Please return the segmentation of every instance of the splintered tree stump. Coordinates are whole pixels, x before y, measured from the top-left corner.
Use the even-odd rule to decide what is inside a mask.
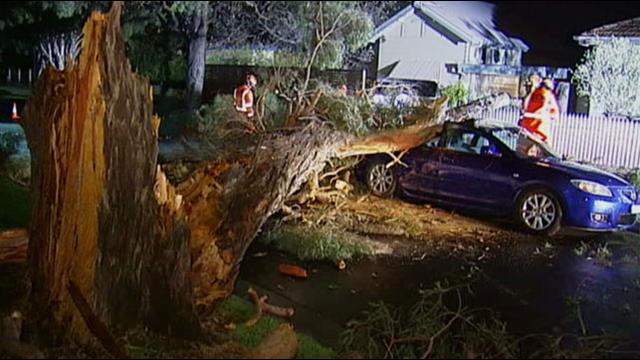
[[[160,181],[165,177],[156,167],[158,149],[157,138],[159,119],[153,116],[151,87],[148,80],[133,73],[126,57],[120,23],[122,4],[116,1],[108,14],[93,13],[84,26],[82,51],[78,64],[68,64],[62,72],[49,67],[40,78],[26,107],[24,123],[33,160],[33,174],[31,185],[33,204],[28,261],[32,284],[28,324],[43,340],[56,342],[66,335],[80,343],[93,343],[92,337],[68,290],[70,282],[75,285],[95,314],[114,332],[141,325],[183,336],[197,335],[200,328],[193,304],[189,234],[178,197],[171,186]]]

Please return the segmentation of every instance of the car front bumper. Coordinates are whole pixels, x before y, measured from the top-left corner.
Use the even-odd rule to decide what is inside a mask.
[[[616,195],[610,198],[586,194],[581,192],[570,198],[573,201],[568,201],[565,217],[565,225],[571,227],[585,230],[600,231],[625,230],[631,228],[637,222],[640,211],[640,202],[637,201],[633,202],[621,196]]]

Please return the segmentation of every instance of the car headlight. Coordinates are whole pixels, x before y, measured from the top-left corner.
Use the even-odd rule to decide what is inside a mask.
[[[605,186],[595,182],[583,180],[571,180],[572,184],[581,190],[585,192],[590,194],[608,197],[614,196],[610,189]]]

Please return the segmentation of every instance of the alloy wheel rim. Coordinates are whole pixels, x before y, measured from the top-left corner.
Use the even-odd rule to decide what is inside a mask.
[[[385,164],[380,164],[373,167],[370,176],[370,182],[372,190],[377,193],[382,194],[389,192],[392,188],[394,179],[391,169],[386,168]]]
[[[533,194],[527,197],[524,202],[521,209],[521,217],[525,224],[530,228],[537,231],[545,230],[552,226],[556,219],[557,213],[556,206],[551,198],[547,195],[537,193],[539,194]]]

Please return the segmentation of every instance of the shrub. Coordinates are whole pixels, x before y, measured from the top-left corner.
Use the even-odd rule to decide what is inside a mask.
[[[8,156],[17,153],[19,149],[20,142],[24,140],[24,135],[17,132],[6,132],[4,133],[0,133],[0,156]]]
[[[446,87],[445,87],[440,90],[441,95],[446,96],[448,100],[449,107],[453,108],[457,107],[466,103],[469,95],[469,92],[465,86],[460,82]]]
[[[4,164],[4,170],[8,177],[15,182],[21,185],[25,186],[29,184],[31,176],[31,159],[29,155],[21,154],[14,154],[7,158]]]

